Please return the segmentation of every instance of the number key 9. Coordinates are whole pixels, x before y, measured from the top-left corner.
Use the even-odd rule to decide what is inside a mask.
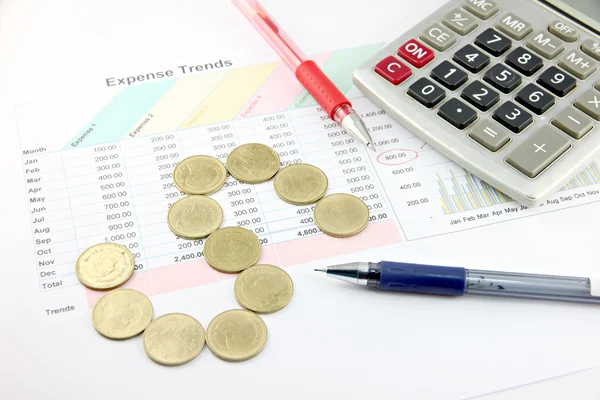
[[[573,90],[576,86],[576,80],[566,73],[560,70],[556,67],[552,66],[542,73],[537,81],[540,85],[559,97],[563,97]]]

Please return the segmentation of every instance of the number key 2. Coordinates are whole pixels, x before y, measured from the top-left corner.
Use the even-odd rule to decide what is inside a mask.
[[[542,59],[533,54],[522,47],[519,47],[511,52],[506,59],[506,63],[517,70],[519,72],[527,76],[532,76],[536,72],[543,67]]]
[[[555,103],[555,98],[547,92],[536,85],[532,83],[530,83],[517,93],[515,100],[529,109],[538,115],[542,114],[552,107]]]
[[[450,90],[456,90],[465,83],[468,79],[468,75],[449,61],[444,61],[441,63],[432,70],[431,75],[432,78],[443,85]]]
[[[559,97],[563,97],[570,92],[576,87],[576,82],[575,78],[560,70],[556,67],[552,66],[540,75],[537,81],[540,85]]]
[[[490,62],[490,58],[475,48],[471,45],[467,45],[455,53],[453,60],[468,70],[473,73],[477,73],[487,66]]]
[[[513,103],[508,101],[495,110],[492,117],[494,119],[507,128],[516,133],[520,133],[533,122],[533,117],[527,112]]]
[[[411,85],[408,90],[408,94],[426,107],[431,109],[444,99],[446,95],[445,91],[426,78],[421,78]]]
[[[466,87],[463,91],[461,96],[465,99],[470,103],[482,111],[487,111],[500,101],[500,95],[495,91],[489,88],[485,85],[479,81],[474,81]]]
[[[485,74],[483,78],[485,81],[489,83],[497,89],[506,94],[510,93],[514,89],[521,84],[522,80],[521,76],[505,66],[501,64],[497,64],[488,70]]]

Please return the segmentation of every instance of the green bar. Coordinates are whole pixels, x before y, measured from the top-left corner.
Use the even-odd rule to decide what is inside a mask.
[[[72,149],[118,141],[126,134],[171,87],[178,79],[169,80],[127,87],[122,90],[85,126],[62,149]]]
[[[342,93],[346,93],[352,85],[352,74],[355,69],[381,49],[383,44],[374,44],[339,51],[335,51],[322,67],[323,72],[327,75],[334,84]],[[310,95],[306,90],[303,90],[292,103],[289,109],[317,105],[316,101]]]

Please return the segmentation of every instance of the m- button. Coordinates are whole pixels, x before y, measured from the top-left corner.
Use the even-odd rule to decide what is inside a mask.
[[[551,164],[570,148],[570,140],[550,125],[546,125],[532,135],[524,141],[507,157],[506,161],[511,165],[522,173],[530,178],[535,178]]]
[[[433,51],[419,42],[413,39],[411,39],[399,48],[397,54],[417,68],[421,68],[427,64],[434,59],[434,55]]]

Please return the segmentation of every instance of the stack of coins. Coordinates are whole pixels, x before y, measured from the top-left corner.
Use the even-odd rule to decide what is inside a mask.
[[[177,313],[167,314],[153,320],[153,309],[150,301],[143,293],[130,289],[116,289],[103,296],[96,304],[92,312],[93,327],[101,334],[109,339],[122,340],[131,338],[143,333],[142,344],[148,357],[159,364],[171,366],[187,363],[198,356],[206,344],[217,357],[227,361],[245,361],[259,354],[267,342],[267,326],[259,315],[279,311],[289,303],[293,294],[293,282],[285,271],[276,266],[258,263],[261,253],[261,242],[254,232],[240,227],[222,227],[223,211],[218,202],[207,196],[215,193],[224,186],[228,173],[238,181],[250,184],[262,183],[274,178],[274,189],[279,198],[292,205],[308,205],[316,203],[314,210],[315,223],[321,231],[331,236],[342,238],[353,236],[365,229],[369,220],[369,210],[363,201],[352,195],[339,193],[326,196],[328,185],[327,176],[317,167],[307,164],[293,164],[280,170],[279,154],[267,145],[252,143],[236,147],[228,156],[227,167],[216,158],[204,155],[188,157],[176,165],[173,174],[174,182],[178,189],[188,195],[172,205],[167,213],[167,222],[170,229],[181,238],[194,240],[207,238],[204,244],[204,256],[207,263],[216,270],[227,273],[239,273],[234,286],[234,298],[243,308],[222,312],[211,321],[206,331],[198,321],[189,315]],[[91,247],[82,253],[76,263],[76,272],[79,279],[86,287],[95,290],[107,290],[116,288],[125,283],[133,274],[134,260],[128,249],[115,243],[103,243]]]

